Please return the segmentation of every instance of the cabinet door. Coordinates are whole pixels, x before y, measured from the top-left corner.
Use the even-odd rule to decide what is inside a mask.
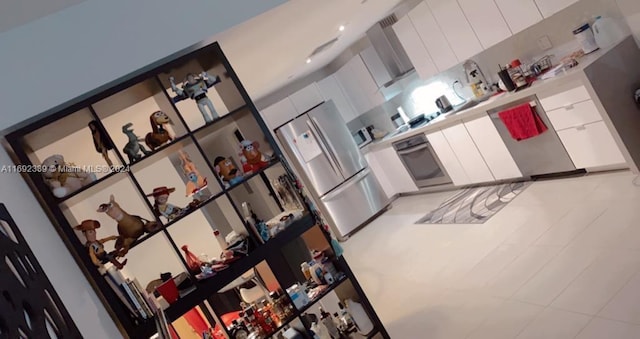
[[[439,70],[444,71],[454,66],[458,63],[458,59],[437,23],[429,7],[426,2],[422,2],[410,11],[408,15],[424,45]]]
[[[484,116],[464,123],[467,130],[492,173],[497,180],[523,177],[522,174],[498,132],[489,116]]]
[[[356,116],[365,113],[385,101],[382,95],[378,92],[378,88],[359,55],[351,59],[348,63],[338,70],[335,74],[345,93],[355,108]]]
[[[477,183],[494,181],[494,178],[492,174],[465,127],[463,123],[441,130],[453,150],[472,183]]]
[[[544,18],[547,18],[578,1],[579,0],[535,0],[537,6],[542,14]]]
[[[463,61],[481,52],[483,49],[479,41],[456,0],[426,0],[435,19],[457,57],[458,60]]]
[[[460,162],[444,135],[441,131],[436,131],[428,134],[427,138],[430,144],[433,148],[440,161],[443,165],[447,173],[455,185],[460,186],[470,184],[471,182]]]
[[[394,149],[390,145],[390,147],[374,152],[373,155],[380,166],[379,169],[385,174],[387,182],[392,188],[390,188],[391,196],[400,193],[404,193],[417,191],[418,189],[413,180]]]
[[[508,24],[513,34],[515,34],[537,23],[543,19],[542,15],[535,3],[534,0],[495,0],[504,18]]]
[[[588,168],[613,165],[625,163],[625,160],[616,143],[604,122],[600,121],[582,126],[567,129],[557,132],[569,155],[577,168]]]
[[[289,96],[289,97],[297,112],[301,114],[307,111],[317,105],[323,102],[323,98],[315,83],[313,83],[296,92]]]
[[[405,16],[393,25],[393,29],[421,79],[427,79],[438,73],[438,70],[436,66],[411,21],[410,16]]]
[[[367,68],[378,88],[382,87],[388,82],[392,80],[392,78],[385,66],[383,62],[372,45],[361,52],[360,55]]]
[[[458,0],[459,4],[481,43],[484,49],[488,48],[510,37],[511,31],[497,6],[493,0]]]
[[[369,152],[364,155],[369,167],[373,172],[376,178],[380,184],[387,197],[390,198],[394,196],[398,193],[393,185],[390,181],[386,172],[384,168],[378,159],[377,152]]]
[[[330,100],[334,102],[345,122],[349,122],[357,117],[351,103],[343,91],[338,81],[334,75],[331,75],[317,82],[319,90],[326,102]]]
[[[274,129],[284,124],[293,119],[298,115],[299,115],[290,99],[288,97],[266,108],[261,110],[261,115],[270,129]]]

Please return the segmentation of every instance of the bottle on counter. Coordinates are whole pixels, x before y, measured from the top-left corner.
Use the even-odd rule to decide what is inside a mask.
[[[331,337],[326,327],[320,323],[315,323],[315,322],[311,324],[311,329],[317,337],[319,339],[331,339]]]
[[[309,264],[307,262],[303,262],[300,266],[301,266],[301,270],[304,276],[307,281],[311,279],[311,271],[310,273],[311,268]]]
[[[341,323],[347,331],[352,327],[356,325],[350,313],[341,301],[340,303],[339,301],[338,305],[340,309],[340,319]]]
[[[321,316],[320,315],[321,322],[327,329],[329,333],[333,339],[338,339],[341,337],[340,332],[337,327],[331,314],[327,312],[321,307],[319,308],[320,312]]]

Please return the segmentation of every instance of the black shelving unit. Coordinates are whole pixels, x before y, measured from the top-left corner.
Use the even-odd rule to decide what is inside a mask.
[[[193,231],[192,217],[196,214],[213,228],[223,227],[226,231],[245,234],[253,250],[212,277],[202,280],[188,275],[195,288],[164,310],[171,323],[199,305],[210,323],[221,318],[212,304],[213,314],[203,307],[212,296],[251,269],[264,262],[269,267],[281,289],[285,290],[295,280],[294,267],[286,262],[282,249],[312,230],[321,230],[328,248],[331,240],[316,212],[312,210],[300,190],[295,192],[302,203],[302,216],[266,242],[260,240],[245,221],[240,208],[243,199],[252,199],[251,206],[261,212],[260,218],[268,219],[285,210],[271,185],[274,176],[285,175],[296,181],[279,148],[217,42],[207,45],[201,44],[176,54],[41,115],[41,119],[16,127],[6,137],[11,155],[17,165],[38,165],[53,152],[65,155],[65,159],[79,165],[107,165],[94,149],[87,121],[95,121],[106,132],[108,141],[114,146],[109,155],[114,164],[129,170],[107,173],[96,181],[62,198],[55,197],[40,173],[21,173],[24,177],[83,272],[125,337],[148,338],[157,331],[153,319],[143,320],[130,311],[105,279],[104,272],[92,263],[83,239],[73,227],[82,220],[97,215],[95,202],[110,194],[132,203],[122,208],[128,213],[158,222],[158,229],[137,239],[126,256],[129,266],[139,263],[134,253],[145,250],[154,241],[166,240],[164,247],[156,249],[176,258],[180,272],[170,272],[174,275],[190,271],[180,248],[180,237]],[[188,148],[189,157],[208,180],[206,195],[195,208],[169,222],[154,215],[152,201],[147,196],[152,190],[149,178],[153,178],[155,187],[166,186],[160,176],[181,175],[175,150]],[[197,73],[203,70],[220,77],[220,82],[208,92],[222,116],[206,124],[192,101],[175,102],[167,81],[170,74],[181,80],[188,72]],[[135,134],[141,137],[149,126],[149,115],[154,112],[149,107],[168,113],[174,123],[168,127],[175,135],[174,140],[153,150],[131,164],[122,152],[125,141],[121,127],[126,122],[133,122]],[[237,136],[260,142],[262,152],[272,155],[268,165],[246,176],[241,183],[226,186],[217,175],[213,162],[215,154],[234,159],[238,163],[239,139],[233,147],[230,137]],[[306,308],[296,311],[278,330],[291,322],[297,322],[305,311],[338,285],[349,282],[357,292],[356,298],[363,304],[378,333],[389,337],[344,258],[336,258],[336,265],[346,275],[326,290]],[[150,264],[162,264],[163,259],[155,260],[145,252],[144,262]],[[109,236],[108,229],[102,227],[98,238]],[[183,186],[175,184],[176,192],[180,192]],[[306,328],[305,335],[311,337],[310,330]],[[187,180],[183,175],[182,184]]]

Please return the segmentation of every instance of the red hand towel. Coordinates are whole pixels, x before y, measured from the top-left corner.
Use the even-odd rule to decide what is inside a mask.
[[[547,127],[538,115],[530,105],[527,103],[499,113],[499,117],[505,125],[510,133],[513,139],[519,141],[534,137],[544,133],[547,129]]]

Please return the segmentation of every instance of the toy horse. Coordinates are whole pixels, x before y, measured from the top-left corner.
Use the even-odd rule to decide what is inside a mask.
[[[119,205],[115,200],[114,196],[110,195],[109,203],[101,204],[97,210],[99,212],[104,212],[113,219],[118,222],[117,227],[118,233],[119,235],[116,241],[115,248],[117,256],[122,257],[126,254],[133,243],[146,232],[150,233],[154,231],[158,228],[157,222],[147,220],[138,216],[131,215],[121,209]]]
[[[128,141],[124,148],[123,147],[123,151],[127,156],[130,163],[132,163],[142,158],[141,152],[145,155],[151,153],[139,142],[144,141],[133,133],[132,123],[128,123],[122,126],[122,132],[128,137]]]
[[[165,113],[161,111],[157,111],[150,115],[150,121],[152,132],[148,133],[145,137],[145,142],[150,149],[153,150],[174,139],[164,127],[167,124],[173,124],[173,123],[169,116]]]

